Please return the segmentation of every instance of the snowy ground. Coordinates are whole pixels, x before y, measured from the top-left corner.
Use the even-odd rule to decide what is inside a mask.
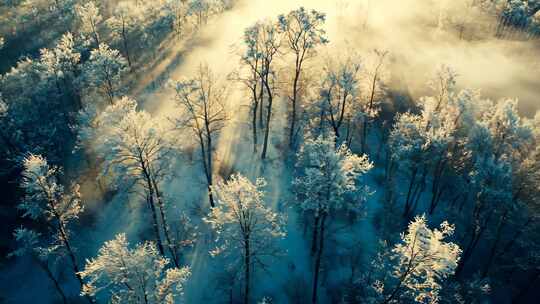
[[[300,293],[299,298],[309,295],[312,269],[309,247],[296,211],[289,206],[292,201],[290,190],[293,171],[293,157],[282,153],[286,122],[285,117],[286,109],[284,100],[276,100],[272,127],[271,142],[268,160],[264,162],[252,152],[251,133],[246,117],[248,100],[236,84],[230,84],[229,107],[230,120],[218,139],[215,168],[217,177],[221,168],[230,168],[235,172],[240,172],[253,180],[257,177],[263,177],[268,181],[266,200],[269,205],[288,216],[288,235],[281,243],[281,248],[287,248],[282,257],[269,262],[272,266],[269,273],[258,271],[254,280],[254,299],[269,295],[278,303],[286,303],[291,300],[282,292],[287,284]],[[172,111],[173,93],[167,88],[148,89],[158,77],[177,79],[190,76],[201,63],[207,63],[223,80],[236,67],[238,60],[236,50],[241,41],[244,28],[261,19],[274,18],[279,14],[306,4],[306,1],[292,0],[271,1],[259,0],[239,2],[237,7],[217,17],[192,41],[177,42],[169,45],[160,61],[135,85],[132,93],[142,106],[158,115],[165,117]],[[137,195],[116,195],[109,202],[104,202],[94,181],[80,179],[84,181],[83,192],[92,210],[97,214],[92,227],[81,227],[77,237],[80,257],[93,257],[103,242],[112,239],[117,233],[125,232],[132,244],[150,235],[148,213],[145,206]],[[201,225],[201,239],[183,262],[192,267],[192,276],[185,289],[185,303],[222,303],[228,296],[225,290],[218,290],[218,275],[222,266],[207,253],[212,245],[211,234]],[[207,206],[206,188],[198,159],[185,156],[174,164],[175,176],[167,182],[163,190],[172,200],[169,209],[169,218],[182,211],[194,213],[194,206],[199,206],[204,211]],[[55,303],[54,291],[39,274],[28,275],[36,272],[26,260],[21,259],[1,275],[0,284],[5,303]],[[366,43],[358,46],[357,39],[362,33],[361,27],[354,23],[346,24],[341,22],[352,22],[362,9],[362,5],[343,6],[333,1],[309,1],[309,8],[320,10],[328,13],[328,35],[333,44],[324,51],[329,53],[353,45],[360,51],[370,49],[376,46]],[[347,230],[348,240],[339,244],[357,241],[366,258],[371,256],[378,237],[373,224],[384,191],[376,182],[377,176],[382,174],[383,168],[377,167],[366,177],[366,181],[376,192],[368,202],[365,216]],[[492,45],[463,46],[457,50],[447,45],[439,48],[439,53],[427,52],[423,62],[410,62],[411,67],[434,67],[434,58],[444,51],[455,56],[442,57],[463,66],[467,64],[462,61],[464,52],[471,62],[484,55],[486,49]],[[344,278],[350,276],[347,261],[337,261],[328,271],[327,277]],[[401,48],[400,41],[395,40],[397,35],[386,30],[378,33],[389,39],[376,42],[392,50]],[[64,286],[71,285],[71,295],[76,296],[77,284],[66,275]],[[374,17],[371,21],[376,28],[382,27],[383,20]],[[416,41],[415,47],[428,48],[427,41]],[[485,79],[480,75],[469,75],[467,70],[464,74],[464,78]],[[412,79],[408,85],[413,90],[421,80]],[[494,86],[507,79],[492,79]],[[511,70],[517,74],[523,66],[518,66]],[[36,294],[48,296],[38,299],[31,298]],[[406,59],[411,50],[403,50]],[[397,14],[402,22],[406,17],[401,14]],[[219,291],[223,292],[223,297],[217,296]],[[321,289],[320,294],[324,297],[325,292]],[[186,138],[186,146],[190,145]]]

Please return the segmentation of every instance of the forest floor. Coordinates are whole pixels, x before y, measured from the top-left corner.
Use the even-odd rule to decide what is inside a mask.
[[[215,171],[216,178],[227,178],[232,172],[239,172],[253,180],[258,177],[264,177],[268,183],[266,190],[266,203],[287,215],[287,235],[279,247],[287,249],[282,256],[268,261],[272,266],[267,273],[259,269],[256,273],[255,297],[272,296],[276,303],[287,303],[293,298],[300,300],[309,297],[312,266],[304,225],[293,203],[291,188],[294,172],[294,156],[286,152],[287,104],[282,96],[275,102],[268,159],[260,161],[260,152],[253,153],[251,131],[247,119],[249,107],[248,100],[239,85],[234,83],[229,86],[228,107],[229,121],[217,140]],[[174,93],[163,85],[167,79],[178,79],[192,75],[201,63],[206,63],[224,81],[237,65],[239,58],[236,50],[241,42],[244,28],[261,19],[274,18],[279,14],[298,7],[303,1],[283,1],[278,5],[268,5],[267,1],[253,1],[253,3],[244,3],[214,19],[200,31],[196,39],[181,42],[175,38],[168,41],[156,55],[151,67],[135,84],[130,93],[142,107],[166,119],[173,110]],[[150,236],[149,216],[140,196],[131,193],[103,196],[96,181],[87,177],[96,175],[89,173],[79,177],[85,202],[94,217],[89,221],[93,228],[89,229],[83,222],[77,231],[80,263],[86,258],[94,256],[103,242],[114,238],[116,234],[124,232],[133,244]],[[365,182],[374,192],[367,205],[365,215],[354,224],[343,228],[337,222],[334,229],[341,229],[340,237],[334,239],[336,252],[329,252],[323,280],[331,287],[330,278],[336,281],[350,276],[350,261],[346,260],[347,252],[339,252],[337,248],[343,251],[361,248],[363,260],[360,264],[366,264],[373,255],[378,239],[376,213],[380,210],[385,190],[381,188],[380,178],[384,173],[384,169],[377,165],[365,178]],[[212,244],[212,235],[199,219],[200,239],[184,258],[183,263],[192,267],[192,275],[185,288],[186,303],[219,303],[229,296],[229,287],[223,284],[219,275],[224,266],[209,254]],[[183,211],[193,215],[203,215],[208,209],[205,181],[195,150],[178,159],[174,166],[174,176],[165,183],[164,191],[169,198],[169,218]],[[26,259],[17,259],[17,263],[5,268],[0,276],[0,293],[5,303],[55,303],[54,289],[47,285],[45,276]],[[425,84],[426,75],[419,72],[412,73],[420,76],[410,79],[410,66],[435,67],[431,58],[442,52],[425,52],[426,62],[408,62],[409,66],[400,68],[399,73],[404,89],[411,90],[412,99],[425,93],[417,88]],[[329,37],[337,41],[328,52],[345,48],[347,38],[355,39],[361,30],[353,27],[355,31],[345,34],[335,20],[330,17]],[[486,52],[488,45],[460,47],[457,56],[448,60],[459,62],[464,54],[477,58]],[[70,279],[70,269],[64,269],[63,285],[69,289],[72,297],[77,298],[78,287],[74,279]],[[330,1],[316,1],[313,8],[325,11],[337,11]],[[181,134],[181,142],[189,151],[194,149],[190,134]],[[531,85],[524,96],[540,94],[540,86]],[[520,66],[511,70],[516,74],[525,67]],[[377,136],[371,136],[373,146],[377,145]],[[332,297],[332,293],[321,290],[320,294]],[[373,49],[371,45],[363,45],[360,50]],[[332,302],[337,299],[321,299],[321,303]],[[392,50],[397,49],[397,42],[391,42]],[[401,58],[410,58],[408,49]],[[416,47],[430,48],[423,42]],[[493,85],[500,83],[502,79],[495,79]],[[402,190],[403,186],[398,186],[398,196]],[[43,295],[35,300],[35,295]],[[465,78],[473,77],[466,73]]]

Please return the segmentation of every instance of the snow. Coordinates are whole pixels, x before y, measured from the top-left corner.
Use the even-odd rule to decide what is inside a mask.
[[[266,161],[260,161],[260,154],[252,152],[251,133],[248,120],[249,99],[238,84],[229,83],[226,107],[231,116],[217,139],[214,169],[217,182],[227,179],[234,173],[240,173],[252,181],[261,176],[267,181],[264,200],[268,207],[286,217],[286,236],[278,241],[278,247],[285,249],[283,255],[266,261],[270,266],[267,272],[259,269],[254,275],[252,299],[261,299],[264,295],[272,298],[275,303],[284,303],[292,301],[284,290],[296,286],[304,300],[310,295],[313,266],[309,240],[301,224],[302,217],[294,205],[293,188],[295,155],[284,153],[286,144],[287,108],[283,95],[275,99],[268,157]],[[239,61],[237,50],[242,40],[243,30],[258,20],[275,17],[299,6],[306,1],[282,1],[273,5],[261,0],[240,2],[237,7],[211,20],[195,41],[182,41],[172,45],[164,61],[148,72],[147,76],[137,80],[131,93],[141,108],[147,110],[158,120],[167,120],[175,110],[174,91],[168,87],[148,88],[154,77],[168,76],[174,80],[193,76],[200,64],[206,62],[224,83]],[[173,218],[182,211],[191,215],[199,228],[199,237],[194,247],[187,250],[181,263],[190,267],[191,275],[184,287],[184,302],[189,303],[222,303],[229,296],[223,289],[223,296],[214,296],[220,292],[219,277],[224,268],[222,261],[211,256],[210,251],[215,247],[213,231],[200,219],[207,215],[209,208],[206,183],[196,147],[190,134],[178,134],[184,153],[170,162],[171,176],[163,182],[162,189],[168,199],[168,217]],[[85,258],[95,257],[104,242],[114,239],[117,234],[124,233],[131,244],[153,238],[150,227],[151,219],[143,198],[135,193],[117,193],[110,199],[100,194],[96,182],[80,176],[81,192],[90,212],[96,216],[90,227],[81,224],[76,231],[79,260],[81,266]],[[324,266],[327,290],[323,287],[319,291],[321,302],[331,302],[331,285],[351,275],[344,248],[359,247],[361,254],[361,266],[367,265],[376,254],[379,233],[376,221],[385,199],[381,178],[384,174],[384,168],[380,162],[360,180],[375,192],[366,201],[360,217],[332,240],[336,250],[328,246],[328,265]],[[54,303],[54,290],[46,290],[41,273],[30,276],[29,262],[21,258],[5,272],[11,280],[2,279],[0,286],[5,289],[40,288],[35,294],[46,295],[39,303]],[[394,179],[400,209],[402,197],[406,196],[408,177],[398,174]],[[335,16],[329,18],[329,38],[342,45]],[[319,0],[310,2],[310,8],[335,12],[334,2]],[[62,283],[75,296],[78,286],[67,268]],[[14,295],[8,292],[7,303],[29,303],[31,299],[28,294]],[[372,133],[367,146],[376,147],[380,138]],[[347,219],[339,217],[332,225],[332,229],[339,229]],[[424,210],[429,203],[425,194],[417,209]],[[405,145],[397,144],[403,153],[410,152]],[[236,301],[240,298],[236,284],[234,296]],[[107,184],[113,180],[106,176],[101,182]],[[13,282],[20,279],[23,284],[15,287]],[[422,149],[418,142],[414,149]],[[403,121],[412,124],[416,122]]]

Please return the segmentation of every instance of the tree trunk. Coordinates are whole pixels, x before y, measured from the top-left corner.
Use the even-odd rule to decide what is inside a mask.
[[[142,157],[142,155],[139,155],[139,161],[141,165],[143,174],[146,182],[148,191],[147,196],[147,201],[149,205],[152,214],[154,233],[155,233],[158,249],[161,255],[164,255],[164,251],[160,233],[159,228],[158,219],[155,206],[154,197],[154,191],[155,191],[153,183],[147,168],[146,167],[145,162]]]
[[[209,197],[209,201],[212,207],[215,207],[215,203],[213,197],[212,191],[213,179],[213,175],[212,154],[212,134],[210,130],[209,121],[207,117],[205,115],[205,124],[207,135],[207,148],[206,152],[207,164],[207,177],[208,181]]]
[[[366,153],[367,145],[366,147],[368,132],[368,118],[366,117],[364,117],[363,127],[362,130],[361,149],[362,153]]]
[[[149,194],[148,196],[147,194],[147,201],[151,211],[153,222],[153,228],[156,239],[156,244],[157,242],[158,249],[161,255],[164,255],[164,249],[162,243],[161,236],[159,231],[158,220],[153,199],[153,194]]]
[[[312,255],[316,253],[317,251],[317,246],[318,234],[320,217],[318,215],[314,217],[314,223],[312,239],[311,253]]]
[[[298,83],[301,73],[301,62],[299,62],[298,54],[297,54],[295,74],[294,76],[293,87],[292,107],[291,118],[291,122],[289,138],[289,146],[292,148],[294,144],[294,139],[296,123],[297,115],[298,90]]]
[[[262,80],[260,84],[259,101],[259,127],[262,129],[264,126],[263,118],[264,116],[263,111],[264,113],[264,86]]]
[[[472,254],[485,230],[489,222],[491,216],[491,212],[487,217],[483,224],[479,226],[473,226],[471,235],[471,239],[463,252],[463,254],[456,269],[455,274],[456,277],[460,275],[463,270],[465,265],[472,255]],[[480,219],[476,217],[475,221],[480,221]]]
[[[261,157],[263,160],[266,158],[268,142],[270,127],[270,122],[272,111],[272,100],[273,98],[271,90],[269,86],[268,81],[266,81],[265,84],[268,96],[267,106],[266,121],[264,140],[263,149]]]
[[[312,298],[312,304],[316,304],[317,302],[318,284],[320,268],[324,246],[324,239],[325,227],[326,213],[322,215],[321,220],[320,228],[319,245],[316,258],[313,283]]]
[[[253,94],[253,99],[254,97],[253,105],[252,122],[253,142],[253,152],[256,153],[257,151],[257,146],[258,142],[257,137],[257,115],[258,105],[259,103],[257,97],[256,91],[254,89]]]
[[[502,235],[502,230],[506,223],[506,221],[507,215],[509,211],[510,210],[506,209],[500,220],[496,233],[494,243],[490,251],[490,253],[484,270],[482,274],[482,278],[486,278],[488,274],[492,264],[498,248]]]
[[[432,198],[430,204],[429,214],[433,214],[434,211],[442,194],[443,188],[445,186],[441,186],[442,181],[441,181],[445,171],[446,161],[443,155],[441,155],[435,167],[433,172],[432,191]]]
[[[250,243],[249,236],[245,236],[244,244],[245,250],[244,256],[245,262],[244,260],[245,266],[245,276],[244,295],[244,304],[248,304],[249,303],[250,281],[250,272],[251,260]]]
[[[410,207],[411,195],[413,187],[414,186],[417,173],[418,169],[417,167],[414,167],[410,181],[406,198],[405,206],[403,216],[405,217],[408,215]]]
[[[81,288],[82,289],[84,285],[84,282],[80,274],[80,272],[76,259],[74,252],[68,240],[66,231],[65,230],[64,225],[60,220],[59,223],[59,232],[66,249],[72,265],[73,270],[75,273],[75,275],[80,284]],[[93,299],[88,295],[85,295],[85,297],[88,301],[90,303],[95,303]]]
[[[176,249],[175,244],[172,243],[170,236],[169,227],[167,221],[165,212],[165,208],[162,197],[161,193],[155,180],[152,178],[152,183],[154,188],[162,221],[163,230],[168,246],[174,264],[178,269],[179,265]]]
[[[208,159],[208,155],[210,155],[210,161],[211,159],[211,152],[208,152],[208,147],[205,146],[205,143],[203,137],[201,133],[196,134],[198,135],[200,147],[201,156],[203,164],[204,173],[207,180],[207,186],[208,190],[209,202],[212,208],[216,206],[214,202],[211,188],[212,184],[211,168],[208,166],[212,164],[207,163]]]
[[[122,37],[124,49],[128,63],[128,65],[131,69],[131,58],[130,58],[128,45],[127,38],[125,30],[125,23],[126,22],[122,21]]]

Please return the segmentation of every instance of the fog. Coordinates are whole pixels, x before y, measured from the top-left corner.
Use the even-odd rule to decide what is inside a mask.
[[[326,28],[330,42],[321,53],[331,56],[352,49],[362,55],[376,48],[389,50],[393,59],[392,74],[400,77],[414,99],[428,93],[426,83],[436,67],[442,63],[451,66],[459,73],[458,86],[479,89],[483,95],[495,100],[507,97],[520,99],[520,111],[529,117],[540,105],[537,97],[540,93],[540,82],[539,43],[533,40],[515,41],[495,39],[493,30],[496,21],[479,15],[466,7],[467,0],[444,1],[416,0],[356,0],[313,0],[309,1],[289,0],[250,0],[239,2],[228,12],[212,20],[199,36],[183,59],[183,63],[169,76],[173,79],[188,76],[203,62],[208,63],[217,74],[224,76],[231,72],[238,64],[238,49],[241,45],[243,30],[259,20],[276,18],[278,14],[285,13],[300,6],[325,12],[327,16]],[[455,24],[460,20],[467,20],[462,40]],[[453,26],[448,20],[453,20]]]

